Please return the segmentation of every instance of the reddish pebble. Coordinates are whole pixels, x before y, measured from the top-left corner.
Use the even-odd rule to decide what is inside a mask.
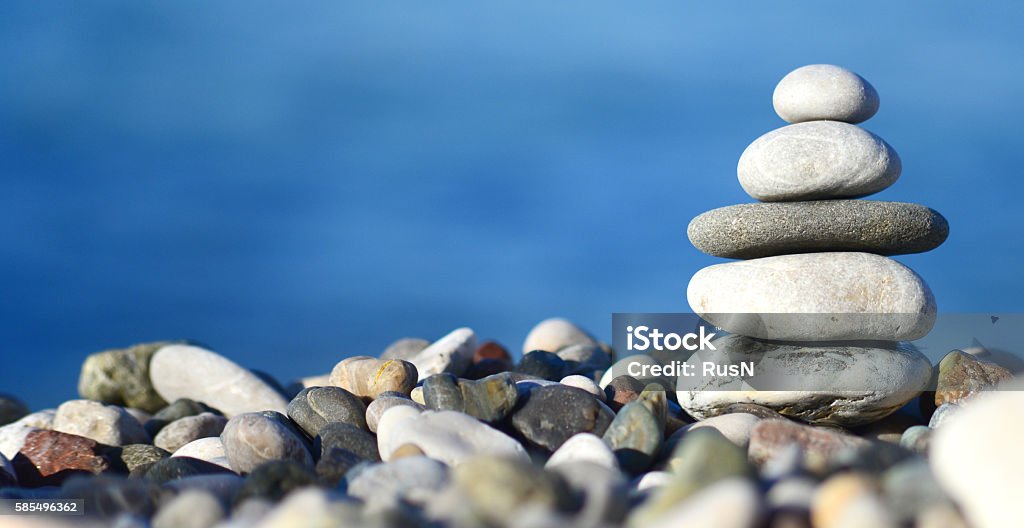
[[[487,341],[480,345],[474,353],[473,362],[478,363],[486,359],[491,359],[511,361],[511,357],[508,351],[500,344],[494,341]]]
[[[114,449],[88,438],[71,434],[48,430],[38,430],[29,433],[21,450],[12,461],[22,486],[33,487],[59,485],[68,478],[77,474],[95,474],[103,472],[109,468],[109,464],[106,453]]]

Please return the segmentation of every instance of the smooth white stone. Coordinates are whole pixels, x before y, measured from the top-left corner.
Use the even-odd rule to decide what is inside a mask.
[[[578,462],[588,462],[612,469],[618,469],[619,465],[614,453],[608,444],[599,437],[591,433],[584,432],[575,434],[563,443],[552,455],[545,464],[546,469],[569,463]]]
[[[660,487],[672,481],[675,477],[670,473],[663,471],[650,471],[641,477],[636,486],[637,491],[645,491],[651,489]]]
[[[582,389],[598,398],[599,400],[604,401],[606,397],[604,391],[591,379],[585,376],[579,375],[571,375],[564,378],[560,381],[561,384]]]
[[[935,476],[945,489],[963,508],[966,517],[972,526],[980,528],[997,528],[1020,525],[1021,519],[1021,480],[1024,473],[1024,452],[1021,448],[1021,439],[1024,435],[1024,378],[1017,378],[997,391],[988,391],[973,398],[962,407],[954,418],[935,431],[929,451],[929,460]]]
[[[185,457],[194,458],[215,464],[228,469],[232,469],[230,462],[227,458],[223,443],[219,437],[209,437],[198,439],[188,443],[180,448],[171,455],[173,457]]]
[[[878,94],[872,85],[856,73],[838,66],[826,64],[815,64],[801,67],[789,73],[779,82],[773,94],[773,105],[777,114],[787,122],[794,123],[817,120],[830,120],[851,123],[858,123],[868,120],[877,112],[880,103]]]
[[[385,412],[378,425],[378,444],[382,460],[388,461],[393,450],[404,444],[414,444],[430,458],[455,466],[476,455],[484,454],[508,457],[528,461],[529,457],[523,447],[514,439],[465,414],[452,411],[426,411],[421,413],[408,406],[398,406]]]
[[[214,352],[196,346],[186,345],[169,345],[161,348],[154,354],[150,362],[150,376],[156,391],[167,401],[172,402],[180,398],[187,398],[204,403],[219,410],[229,418],[243,413],[270,410],[286,414],[288,403],[280,393],[247,369]]]
[[[458,376],[464,373],[471,363],[477,344],[476,335],[472,329],[464,327],[455,330],[440,339],[418,353],[409,360],[416,367],[420,381],[432,375],[444,372],[448,372]]]
[[[935,300],[927,284],[912,270],[892,259],[867,253],[851,252],[783,255],[714,265],[701,269],[692,277],[687,290],[687,299],[691,309],[711,323],[731,333],[762,339],[802,341],[857,340],[910,341],[924,337],[934,325],[937,311]],[[788,314],[821,314],[817,315],[794,316]]]
[[[554,353],[563,348],[578,344],[598,344],[596,340],[585,331],[568,320],[561,318],[549,318],[539,323],[531,329],[524,342],[522,351],[524,354],[536,350],[543,350]]]
[[[895,150],[879,137],[857,126],[833,121],[813,121],[785,126],[764,134],[749,145],[741,155],[737,168],[739,181],[746,194],[760,201],[803,201],[842,198],[857,198],[876,193],[892,185],[900,177],[901,161]]]
[[[123,408],[89,400],[69,400],[58,407],[52,423],[53,430],[85,437],[105,445],[116,446],[139,443],[147,443],[151,440],[140,423]]]

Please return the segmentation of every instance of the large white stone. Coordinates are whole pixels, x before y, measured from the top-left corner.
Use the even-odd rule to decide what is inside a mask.
[[[528,461],[529,457],[519,442],[499,431],[463,413],[451,411],[429,411],[421,412],[410,406],[397,406],[386,411],[378,423],[378,445],[382,460],[388,461],[394,450],[405,444],[415,445],[427,456],[454,467],[473,456],[484,454],[510,457]]]
[[[460,375],[470,366],[477,344],[476,335],[472,329],[464,327],[453,331],[419,352],[409,360],[417,369],[419,382],[432,375],[444,372]]]
[[[714,265],[700,270],[692,278],[686,291],[690,308],[713,324],[729,332],[764,339],[804,341],[861,340],[911,341],[925,336],[933,327],[936,316],[935,300],[927,284],[913,271],[892,259],[868,253],[836,252],[776,256]],[[820,314],[798,316],[787,314]]]
[[[591,433],[584,432],[573,435],[558,448],[546,462],[545,467],[549,469],[563,464],[583,461],[593,463],[608,468],[617,470],[619,466],[616,456],[608,444],[599,437]]]
[[[826,64],[815,64],[801,67],[787,74],[778,84],[773,95],[773,105],[777,114],[786,121],[792,123],[819,120],[829,120],[850,123],[860,123],[872,117],[877,111],[880,103],[878,94],[872,85],[854,72],[838,66]]]
[[[1021,439],[1024,435],[1024,378],[1018,378],[998,391],[988,391],[965,402],[955,419],[936,431],[930,447],[929,458],[935,476],[948,493],[961,505],[970,524],[979,528],[999,528],[1021,524],[1022,476],[1024,472],[1024,452],[1021,448]]]
[[[151,379],[156,390],[166,401],[172,402],[180,398],[188,398],[202,402],[221,411],[229,418],[242,413],[271,410],[286,414],[288,403],[280,393],[247,369],[214,352],[193,345],[168,345],[158,350],[152,357],[149,368]]]
[[[882,343],[871,343],[875,347],[857,346],[862,342],[789,344],[759,341],[739,335],[731,335],[712,340],[716,350],[697,351],[687,361],[695,375],[678,377],[677,396],[680,406],[697,419],[703,419],[720,414],[728,406],[735,403],[751,403],[771,408],[787,416],[808,422],[849,426],[873,422],[894,412],[918,394],[927,386],[931,373],[931,362],[922,354],[910,346],[893,346],[881,349]],[[753,364],[754,376],[699,375],[705,363],[715,365]],[[724,416],[711,420],[730,420]]]
[[[561,349],[572,345],[583,344],[597,344],[596,340],[588,333],[573,323],[563,318],[549,318],[535,325],[528,334],[524,342],[522,350],[524,354],[536,350],[543,350],[554,353]]]
[[[750,144],[741,155],[737,169],[740,184],[751,197],[761,201],[802,201],[824,199],[861,197],[881,191],[894,183],[901,174],[901,161],[896,151],[879,137],[857,126],[833,121],[811,121],[787,126],[768,132]]]
[[[51,429],[56,410],[48,409],[27,415],[12,423],[0,426],[0,453],[12,461],[23,446],[29,433],[36,430],[45,429]]]

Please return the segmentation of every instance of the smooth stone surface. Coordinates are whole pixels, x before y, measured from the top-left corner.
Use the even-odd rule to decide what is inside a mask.
[[[561,348],[555,354],[565,362],[567,375],[578,374],[590,378],[594,378],[596,374],[602,373],[612,365],[612,358],[606,349],[599,344],[580,343]]]
[[[1010,371],[994,363],[988,362],[958,350],[953,350],[940,361],[937,368],[937,381],[934,402],[937,407],[949,403],[958,403],[962,400],[987,389],[990,389],[1002,382],[1010,380],[1013,376]]]
[[[131,444],[122,447],[120,451],[119,457],[126,470],[130,473],[143,466],[154,464],[170,456],[169,452],[158,447],[146,444]]]
[[[573,435],[583,432],[590,432],[596,435],[603,435],[614,418],[612,411],[593,396],[582,390],[557,384],[533,389],[527,394],[525,399],[512,414],[511,421],[512,426],[529,444],[550,451],[556,450]]]
[[[689,432],[705,428],[713,428],[739,447],[745,450],[748,446],[752,429],[761,419],[751,414],[741,413],[733,413],[710,417],[698,422],[684,426],[669,439],[668,443],[675,444]]]
[[[149,467],[145,474],[145,478],[150,481],[162,484],[179,479],[204,475],[213,475],[232,474],[230,470],[220,465],[196,458],[171,456],[156,463]]]
[[[567,369],[566,362],[560,358],[557,354],[541,350],[536,350],[524,354],[520,362],[515,369],[516,372],[550,381],[557,381],[566,375]]]
[[[883,496],[894,512],[900,522],[907,523],[912,521],[918,512],[924,511],[933,506],[950,504],[949,499],[934,475],[926,459],[915,457],[887,469],[881,476],[881,483]]]
[[[561,379],[560,384],[581,389],[591,394],[601,401],[605,401],[606,396],[604,390],[601,389],[593,379],[585,376],[576,374],[567,376]]]
[[[109,447],[98,443],[92,439],[77,435],[47,430],[33,430],[27,436],[19,453],[11,459],[18,481],[22,486],[33,487],[59,485],[70,477],[81,474],[98,474],[108,470],[116,453]]]
[[[363,458],[348,449],[330,448],[325,451],[321,452],[314,469],[319,484],[325,487],[334,488],[338,486],[343,480],[346,474],[351,470],[356,467],[367,463],[367,459]]]
[[[603,400],[607,402],[611,408],[617,412],[621,407],[628,403],[637,399],[645,386],[644,383],[631,376],[625,375],[614,377],[603,386],[605,397]]]
[[[207,492],[198,490],[186,490],[171,499],[158,510],[152,521],[152,528],[209,528],[215,525],[223,519],[226,513],[220,501],[213,495]]]
[[[184,417],[169,424],[161,430],[153,441],[153,445],[172,453],[189,443],[201,438],[218,437],[223,430],[228,421],[225,417],[210,413],[202,413],[196,416]]]
[[[454,330],[418,353],[409,361],[415,365],[419,376],[418,382],[432,375],[447,372],[457,376],[462,375],[472,362],[473,355],[477,347],[477,339],[473,330],[465,327]]]
[[[234,498],[234,503],[239,504],[247,499],[256,498],[263,498],[274,502],[278,501],[289,493],[300,488],[315,485],[316,477],[310,466],[290,460],[271,460],[255,468],[244,481],[241,488]]]
[[[927,386],[931,373],[931,365],[927,357],[910,347],[870,348],[834,343],[809,343],[805,346],[761,341],[737,335],[731,335],[712,340],[716,350],[697,351],[687,362],[699,372],[701,363],[710,362],[719,365],[753,362],[755,375],[748,380],[739,376],[704,376],[680,377],[677,398],[681,406],[692,416],[702,419],[721,414],[721,410],[735,403],[751,403],[771,408],[787,416],[814,423],[850,426],[873,422],[895,412]],[[884,347],[887,343],[867,343]]]
[[[710,486],[683,502],[678,503],[667,509],[658,517],[649,521],[636,521],[632,516],[628,526],[635,528],[753,528],[757,526],[762,511],[761,496],[755,485],[744,479],[730,478]]]
[[[137,443],[149,443],[150,439],[140,423],[132,416],[120,407],[89,400],[70,400],[60,405],[57,409],[52,426],[53,430],[86,437],[105,445],[118,446]]]
[[[775,111],[783,120],[792,123],[821,120],[839,121],[854,124],[868,120],[877,112],[880,103],[878,93],[870,83],[856,73],[836,65],[824,64],[813,64],[798,68],[787,74],[776,87],[773,94],[773,104]]]
[[[524,460],[514,460],[491,456],[479,456],[470,459],[453,470],[452,477],[454,483],[469,500],[472,508],[482,519],[494,523],[501,523],[531,509],[539,509],[551,511],[562,510],[567,511],[574,505],[570,491],[565,481],[556,474],[548,472]]]
[[[485,454],[528,460],[525,449],[514,439],[465,414],[451,411],[430,411],[420,412],[408,406],[399,406],[388,410],[382,417],[378,429],[378,447],[382,459],[388,461],[395,449],[405,444],[413,444],[429,457],[452,466],[457,466],[474,455]]]
[[[15,397],[6,395],[0,395],[0,426],[6,425],[16,421],[29,414],[30,410],[25,404]]]
[[[157,350],[172,342],[156,342],[136,345],[128,348],[105,351],[89,355],[82,365],[78,386],[79,395],[83,398],[126,407],[133,407],[152,413],[164,407],[168,404],[155,390],[150,379],[149,364],[153,355]]]
[[[892,259],[867,253],[836,252],[776,256],[709,266],[698,271],[689,282],[686,296],[690,307],[709,322],[731,333],[764,339],[803,341],[856,340],[912,341],[926,335],[935,323],[936,305],[931,290],[916,273]]]
[[[314,452],[319,454],[318,458],[331,449],[341,449],[349,451],[363,459],[371,461],[380,461],[376,436],[363,429],[346,423],[330,423],[321,428],[319,434],[314,440]]]
[[[418,353],[430,345],[430,341],[420,338],[416,338],[408,337],[399,339],[389,345],[380,355],[380,359],[386,360],[397,359],[407,361],[411,360]]]
[[[935,431],[944,425],[943,424],[956,419],[962,408],[960,405],[952,403],[946,403],[937,408],[930,418],[928,426]]]
[[[367,406],[359,397],[342,388],[333,386],[305,388],[293,398],[287,407],[288,415],[297,425],[311,437],[316,436],[323,427],[329,423],[345,423],[363,429],[367,429],[366,418]]]
[[[809,511],[812,506],[817,483],[813,478],[794,476],[792,477],[784,478],[772,484],[765,496],[766,501],[770,507],[778,509],[796,509]]]
[[[1024,453],[1021,449],[1020,440],[1024,435],[1024,380],[1017,378],[1011,382],[1002,384],[1000,390],[979,395],[967,402],[954,419],[936,431],[931,444],[929,461],[937,479],[954,500],[963,507],[965,515],[971,526],[982,528],[1012,526],[1020,523],[1021,499],[1021,477],[1024,473]]]
[[[340,500],[328,491],[312,487],[298,489],[291,493],[280,503],[271,509],[268,505],[264,510],[256,512],[256,520],[243,522],[240,527],[275,528],[338,527],[388,526],[385,522],[375,525],[367,522],[361,514],[361,508],[351,501]],[[237,507],[231,519],[240,516]],[[269,504],[264,501],[256,501],[256,504]]]
[[[852,473],[834,475],[824,482],[816,491],[811,508],[812,524],[817,528],[844,528],[854,526],[867,526],[881,528],[894,528],[899,526],[894,514],[883,501],[876,491],[876,484],[863,475]]]
[[[286,417],[279,415],[279,417],[270,416],[271,413],[244,413],[233,418],[227,423],[220,437],[223,443],[226,455],[233,469],[241,473],[246,473],[266,462],[273,460],[292,460],[312,469],[313,459],[304,439],[297,435],[293,429],[285,425]]]
[[[933,430],[926,426],[919,425],[908,428],[904,431],[899,442],[900,446],[910,451],[923,455],[927,455],[933,434]]]
[[[417,368],[412,363],[401,360],[381,360],[367,356],[355,356],[341,361],[333,368],[330,379],[332,385],[339,387],[365,400],[372,400],[382,393],[387,392],[396,392],[408,395],[417,382]]]
[[[478,346],[474,353],[472,361],[475,364],[487,360],[509,361],[513,360],[507,349],[499,343],[494,341],[486,341]]]
[[[435,460],[421,456],[404,458],[384,464],[365,465],[353,471],[346,479],[346,492],[350,495],[368,502],[405,500],[413,504],[422,505],[430,501],[435,494],[449,484],[449,472],[447,466]]]
[[[174,401],[180,398],[188,398],[212,406],[229,418],[243,413],[269,410],[286,413],[287,400],[278,391],[250,371],[220,355],[200,347],[188,345],[169,345],[161,348],[154,354],[150,362],[150,375],[156,391],[167,401]]]
[[[370,403],[367,407],[365,419],[368,429],[372,432],[376,433],[378,429],[378,424],[381,417],[388,409],[397,406],[411,406],[421,411],[426,409],[426,407],[399,393],[384,393]]]
[[[200,402],[185,398],[181,398],[161,409],[150,417],[151,418],[143,423],[145,430],[149,433],[151,437],[155,437],[162,428],[174,421],[185,417],[198,415],[205,412],[216,414],[220,414],[220,412]]]
[[[530,330],[524,342],[522,349],[523,354],[536,350],[542,350],[555,353],[568,346],[579,344],[587,344],[594,345],[599,343],[588,333],[568,320],[561,318],[549,318],[539,323]]]
[[[174,452],[171,457],[185,457],[197,459],[212,463],[227,469],[232,470],[231,464],[227,457],[223,443],[219,437],[209,437],[195,440],[183,446]]]
[[[766,133],[750,144],[741,155],[737,168],[740,183],[746,193],[757,200],[766,202],[814,200],[863,197],[886,189],[900,177],[901,161],[895,150],[879,137],[860,127],[835,121],[816,121],[789,125]]]
[[[608,443],[601,438],[591,433],[584,432],[573,435],[558,448],[545,463],[545,468],[551,469],[562,465],[582,462],[586,462],[617,470],[619,466],[617,458]]]
[[[675,388],[675,380],[668,377],[658,376],[652,375],[649,370],[644,369],[644,367],[658,365],[662,364],[655,358],[645,354],[634,354],[636,355],[627,356],[617,361],[607,370],[603,374],[599,381],[599,386],[605,389],[612,380],[621,376],[631,376],[640,382],[641,386],[645,386],[651,383],[659,383],[667,390],[671,390]],[[631,366],[636,375],[630,374]]]
[[[860,200],[823,200],[804,202],[739,204],[715,209],[701,214],[690,222],[687,232],[690,242],[701,251],[713,256],[742,259],[751,259],[785,254],[819,252],[864,252],[885,255],[895,255],[925,252],[936,248],[946,240],[949,230],[948,223],[942,215],[928,207],[909,203]]]
[[[653,461],[653,457],[661,446],[664,437],[663,428],[663,421],[660,425],[658,420],[645,403],[638,400],[625,405],[618,413],[607,429],[603,436],[603,440],[612,448],[621,467],[626,471],[633,474],[639,474],[648,468]]]
[[[756,464],[764,464],[777,452],[792,444],[799,444],[804,456],[804,467],[827,467],[840,459],[868,446],[868,441],[855,436],[840,433],[820,427],[813,427],[786,420],[762,420],[752,428],[748,451],[748,459]]]
[[[582,504],[572,517],[575,526],[583,527],[598,526],[621,526],[629,509],[629,484],[619,470],[590,462],[581,460],[557,465],[550,470],[564,478],[575,493],[582,496]],[[567,522],[557,522],[554,526],[564,526]]]
[[[434,410],[448,410],[462,412],[486,422],[496,423],[506,417],[515,406],[518,399],[517,387],[510,373],[501,373],[477,381],[461,380],[450,374],[436,374],[425,379],[422,384],[424,400],[427,408]]]

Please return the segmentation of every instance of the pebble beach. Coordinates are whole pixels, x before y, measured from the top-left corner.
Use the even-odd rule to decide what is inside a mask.
[[[880,95],[864,78],[839,66],[811,65],[795,70],[780,81],[772,98],[776,112],[788,124],[753,141],[738,161],[738,183],[756,202],[710,210],[691,221],[687,235],[697,250],[734,261],[697,270],[687,289],[688,308],[729,333],[715,338],[716,350],[693,353],[689,361],[707,361],[717,354],[746,355],[789,376],[857,381],[828,391],[722,391],[727,375],[692,386],[672,377],[622,375],[629,363],[660,364],[663,358],[623,354],[565,318],[544,319],[524,332],[521,344],[490,342],[465,326],[439,336],[399,338],[377,354],[333,359],[305,378],[290,381],[245,368],[244,360],[190,341],[160,341],[96,352],[83,358],[77,398],[50,409],[29,409],[14,395],[0,396],[0,499],[35,501],[81,500],[85,512],[75,517],[41,514],[0,516],[0,526],[102,526],[171,528],[331,526],[511,527],[932,528],[1017,526],[1024,492],[1024,455],[1018,443],[1024,424],[1024,380],[979,350],[951,350],[935,364],[907,343],[931,331],[939,305],[924,279],[890,256],[931,251],[943,243],[951,227],[939,212],[920,204],[862,200],[898,182],[903,164],[893,147],[861,126],[880,109]],[[720,315],[739,314],[868,314],[826,326],[754,325]]]

